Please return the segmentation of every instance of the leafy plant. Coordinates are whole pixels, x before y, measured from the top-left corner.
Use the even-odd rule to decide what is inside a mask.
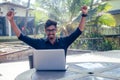
[[[115,27],[116,25],[116,21],[114,17],[110,14],[106,13],[108,14],[105,14],[99,17],[98,22],[101,24],[108,25],[112,27]]]

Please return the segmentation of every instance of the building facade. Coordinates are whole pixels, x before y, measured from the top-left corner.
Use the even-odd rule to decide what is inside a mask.
[[[14,35],[14,33],[11,28],[11,26],[9,22],[6,17],[6,13],[11,9],[14,9],[15,13],[15,18],[14,18],[16,23],[18,26],[23,32],[23,33],[26,32],[28,34],[33,34],[34,22],[34,17],[32,17],[30,13],[33,9],[29,9],[28,11],[29,15],[28,13],[27,24],[26,28],[24,25],[25,25],[26,16],[25,18],[26,15],[27,7],[21,6],[23,5],[19,5],[9,2],[3,2],[5,3],[0,3],[0,36],[10,36]]]

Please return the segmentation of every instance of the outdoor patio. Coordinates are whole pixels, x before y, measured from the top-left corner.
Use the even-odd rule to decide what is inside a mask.
[[[0,0],[0,80],[42,80],[56,80],[120,80],[120,4],[119,6],[120,0],[26,0]],[[45,74],[42,75],[38,74],[37,79],[34,77],[37,72],[34,68],[30,70],[28,56],[32,54],[33,54],[33,48],[27,45],[21,41],[19,41],[15,34],[16,34],[16,32],[20,33],[18,29],[18,31],[16,31],[17,27],[14,31],[13,29],[16,28],[12,25],[9,22],[9,18],[7,21],[6,14],[7,14],[7,17],[11,17],[7,13],[9,12],[7,11],[13,11],[14,17],[13,17],[17,26],[21,31],[24,34],[31,37],[32,38],[41,38],[46,36],[48,37],[47,33],[47,29],[45,26],[45,33],[44,31],[44,27],[46,20],[51,19],[55,21],[57,21],[58,25],[56,25],[54,29],[48,30],[48,32],[54,31],[57,35],[58,36],[62,37],[67,36],[70,34],[79,26],[79,28],[82,32],[81,36],[69,46],[67,55],[66,60],[68,66],[70,66],[62,77],[57,77],[60,76],[59,72],[53,73],[56,75],[52,76]],[[83,29],[85,24],[85,28],[83,32],[81,29],[82,27]],[[62,48],[64,43],[60,43]],[[88,9],[88,13],[83,11],[85,11]],[[57,32],[56,26],[58,26],[58,30]],[[29,42],[33,43],[33,40]],[[41,47],[42,45],[37,44]],[[45,77],[47,79],[42,79]],[[36,48],[39,49],[43,49],[41,48]],[[85,18],[86,16],[86,20],[85,22]],[[48,49],[50,48],[46,48],[44,49]],[[25,73],[26,75],[22,74]],[[83,8],[86,7],[86,9]],[[12,29],[13,26],[14,28]],[[29,38],[28,41],[30,40]]]

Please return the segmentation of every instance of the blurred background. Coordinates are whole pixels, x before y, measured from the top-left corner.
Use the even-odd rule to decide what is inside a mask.
[[[119,6],[120,0],[48,0],[23,0],[0,0],[0,42],[18,41],[18,39],[16,38],[14,33],[10,26],[10,25],[7,19],[6,18],[6,14],[10,9],[14,9],[15,13],[15,20],[18,26],[23,33],[32,37],[40,38],[41,37],[45,37],[44,28],[44,24],[47,19],[52,19],[57,21],[58,23],[58,30],[57,35],[60,36],[64,36],[68,35],[74,31],[78,25],[79,22],[81,17],[81,13],[80,10],[81,6],[85,5],[88,6],[89,10],[87,19],[86,24],[86,28],[83,33],[70,47],[70,48],[74,49],[89,50],[100,51],[113,50],[120,49],[120,22],[119,17],[120,19],[120,10]]]

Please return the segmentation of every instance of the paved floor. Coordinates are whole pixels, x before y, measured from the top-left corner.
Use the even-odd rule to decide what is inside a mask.
[[[25,71],[29,69],[29,65],[28,61],[23,61],[21,62],[16,62],[4,63],[0,64],[0,80],[14,80],[16,76]]]
[[[30,47],[27,45],[26,45],[20,41],[16,41],[18,42],[8,42],[0,43],[0,55],[8,54],[20,51],[29,49]]]
[[[120,63],[120,51],[114,50],[115,51],[103,52],[99,52],[95,53],[97,52],[89,53],[81,54],[75,55],[71,55],[67,56],[67,60],[68,64],[70,62],[75,62],[77,60],[80,62],[87,62],[87,64],[83,64],[87,66],[87,65],[91,65],[92,67],[96,67],[92,64],[89,64],[89,62],[107,62]],[[27,61],[22,61],[20,62],[16,62],[4,63],[0,64],[0,80],[14,80],[17,75],[27,70],[29,70],[29,62]],[[97,67],[101,65],[99,64],[97,64]],[[97,79],[100,80],[105,80],[103,79]],[[78,55],[80,55],[79,56],[79,58],[78,59]],[[120,75],[120,70],[119,73]],[[119,80],[118,78],[117,80]],[[73,58],[74,57],[76,58]],[[119,78],[119,75],[118,76]]]

